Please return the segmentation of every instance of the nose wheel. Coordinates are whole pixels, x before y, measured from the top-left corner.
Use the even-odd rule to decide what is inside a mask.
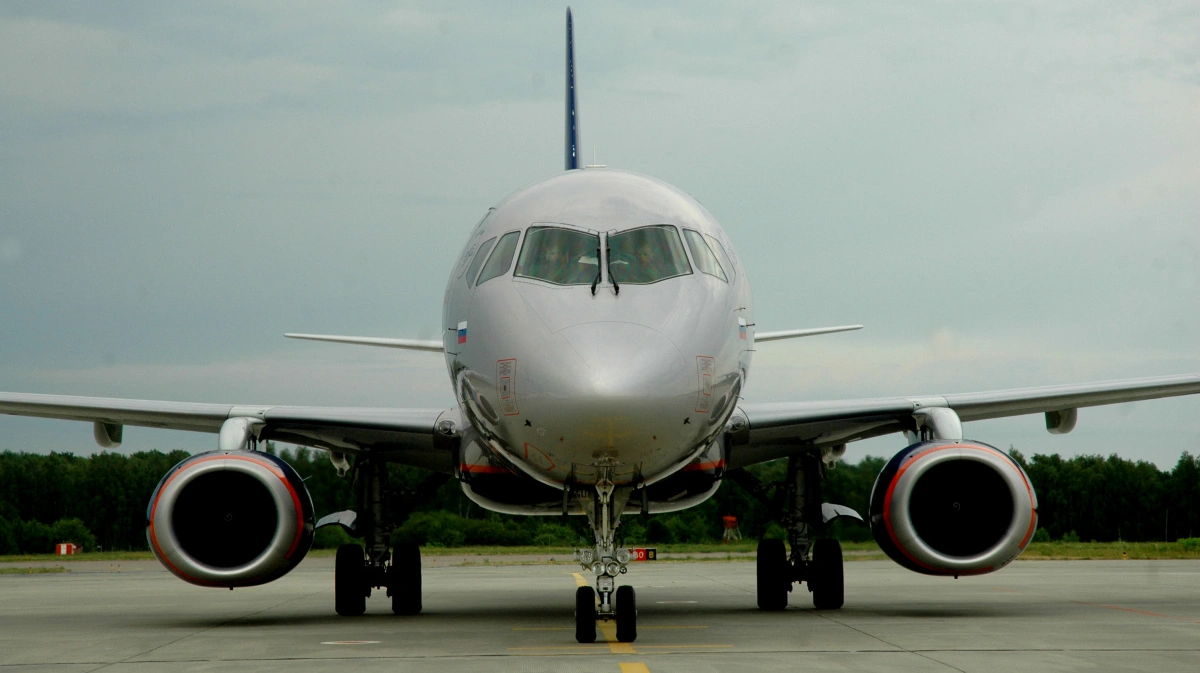
[[[636,640],[637,634],[637,616],[635,590],[632,586],[625,585],[618,587],[616,593],[615,619],[616,623],[616,634],[618,642],[632,642]]]
[[[576,640],[581,643],[593,643],[596,639],[596,620],[616,621],[616,639],[620,642],[633,642],[637,636],[636,620],[637,616],[635,591],[630,585],[615,587],[616,577],[627,572],[631,556],[628,548],[617,549],[614,543],[616,529],[619,524],[621,513],[632,489],[628,487],[616,488],[606,476],[595,487],[595,491],[575,491],[593,529],[596,544],[592,548],[576,550],[576,557],[583,569],[592,573],[596,578],[596,590],[589,586],[577,587],[575,612]]]
[[[596,602],[595,591],[589,586],[582,586],[577,588],[575,614],[576,640],[580,643],[593,643],[596,639]]]
[[[637,637],[637,622],[636,593],[632,586],[624,585],[617,588],[612,612],[606,615],[597,611],[596,594],[593,588],[588,586],[578,587],[576,592],[575,621],[576,640],[580,643],[595,643],[597,636],[597,619],[614,620],[616,628],[616,638],[618,642],[634,642]]]

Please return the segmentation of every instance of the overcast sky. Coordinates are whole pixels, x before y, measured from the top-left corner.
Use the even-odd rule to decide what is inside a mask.
[[[602,163],[659,177],[694,195],[724,224],[748,267],[761,331],[863,322],[862,332],[759,345],[745,396],[750,402],[945,393],[1200,371],[1200,11],[1195,3],[848,2],[788,3],[574,3],[582,146]],[[438,355],[284,340],[286,330],[433,339],[438,334],[444,281],[470,229],[487,208],[514,190],[563,170],[563,3],[307,3],[288,2],[190,4],[6,2],[0,5],[0,390],[221,402],[434,407],[453,404],[443,360]],[[969,424],[967,435],[1029,453],[1116,454],[1172,467],[1182,451],[1200,454],[1200,397],[1082,410],[1075,433],[1050,437],[1040,416]],[[0,450],[96,452],[88,424],[0,417]],[[215,436],[128,428],[122,451],[215,448]],[[892,454],[904,441],[892,436],[852,446],[849,457]]]

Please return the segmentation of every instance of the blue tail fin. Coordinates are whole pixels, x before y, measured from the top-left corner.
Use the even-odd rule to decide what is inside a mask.
[[[568,6],[566,20],[566,124],[565,149],[565,170],[579,169],[578,149],[578,121],[576,103],[575,70],[574,58],[573,25],[571,10]]]

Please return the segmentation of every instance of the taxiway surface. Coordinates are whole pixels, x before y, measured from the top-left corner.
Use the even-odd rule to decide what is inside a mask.
[[[266,586],[232,591],[192,587],[147,562],[108,572],[103,564],[75,565],[72,573],[53,575],[0,575],[0,671],[244,671],[490,671],[687,672],[753,670],[854,671],[1200,671],[1200,561],[1019,562],[994,575],[957,579],[921,577],[886,561],[848,562],[846,608],[816,612],[803,586],[793,593],[788,611],[764,614],[755,608],[753,563],[643,563],[621,579],[637,587],[640,635],[635,643],[575,644],[572,614],[577,565],[433,567],[429,558],[424,573],[424,613],[415,617],[393,617],[381,593],[369,601],[367,616],[341,619],[332,614],[332,558],[309,559],[285,578]],[[615,640],[612,628],[602,628],[598,638]]]

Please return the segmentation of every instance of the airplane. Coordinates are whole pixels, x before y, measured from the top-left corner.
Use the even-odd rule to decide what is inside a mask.
[[[472,230],[446,281],[440,341],[289,333],[292,338],[443,353],[457,405],[446,409],[352,408],[194,403],[0,392],[0,413],[91,422],[98,446],[117,447],[127,425],[215,433],[216,450],[186,458],[161,479],[147,507],[147,540],[156,557],[178,578],[204,587],[249,587],[278,579],[302,562],[319,527],[339,525],[364,542],[336,550],[334,608],[340,616],[362,615],[373,589],[385,589],[394,613],[409,615],[422,611],[420,550],[413,544],[390,545],[389,535],[412,506],[453,477],[469,499],[490,510],[511,514],[586,517],[595,541],[575,556],[596,585],[576,588],[575,633],[578,642],[595,642],[597,620],[614,621],[618,641],[637,639],[635,588],[617,582],[634,560],[616,537],[623,517],[676,511],[703,503],[729,478],[760,494],[765,490],[744,467],[786,458],[785,507],[776,513],[789,539],[761,541],[756,552],[757,606],[766,611],[784,610],[796,584],[806,585],[818,610],[844,605],[843,552],[826,528],[837,517],[863,518],[846,506],[822,502],[822,476],[856,441],[899,432],[908,443],[878,475],[865,519],[887,556],[917,573],[955,577],[997,571],[1022,554],[1037,528],[1037,495],[1020,465],[1001,449],[965,437],[964,422],[1041,413],[1051,434],[1071,432],[1083,407],[1200,393],[1200,374],[970,393],[764,404],[741,401],[756,343],[856,330],[858,325],[757,332],[748,273],[724,229],[693,197],[661,181],[628,171],[580,164],[572,14],[567,9],[565,171],[515,192],[488,210]],[[324,449],[341,476],[354,475],[354,509],[317,516],[300,475],[282,459],[257,449],[268,440]],[[399,503],[388,490],[387,465],[392,462],[427,469],[431,477]]]

